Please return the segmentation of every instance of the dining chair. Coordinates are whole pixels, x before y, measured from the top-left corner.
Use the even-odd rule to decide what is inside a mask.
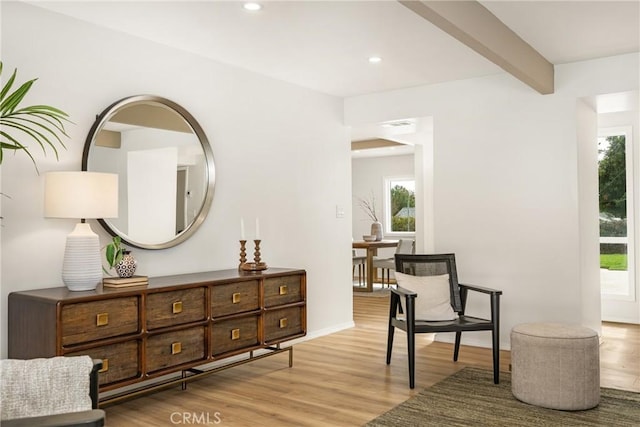
[[[384,286],[385,271],[386,271],[387,281],[387,286],[390,287],[390,271],[395,269],[395,257],[381,259],[374,257],[373,262],[374,271],[379,268],[382,270],[382,285]],[[411,254],[415,253],[415,240],[401,239],[398,244],[395,254]]]
[[[355,269],[357,265],[358,269],[358,283],[360,287],[365,277],[366,256],[361,256],[357,255],[356,249],[352,249],[352,278],[355,274]]]

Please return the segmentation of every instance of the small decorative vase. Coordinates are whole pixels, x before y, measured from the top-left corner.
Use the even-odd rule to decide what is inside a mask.
[[[369,234],[376,236],[376,241],[381,241],[383,237],[383,233],[382,224],[379,222],[373,222],[371,226],[371,233]]]
[[[124,251],[122,260],[118,262],[115,266],[115,270],[120,278],[128,278],[133,276],[136,270],[137,266],[137,262],[133,256],[131,255],[130,251]]]

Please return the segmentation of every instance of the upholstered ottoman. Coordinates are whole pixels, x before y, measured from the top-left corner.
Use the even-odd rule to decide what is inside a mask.
[[[599,340],[596,332],[586,327],[555,323],[529,323],[515,326],[511,332],[511,361],[512,369],[511,378],[513,395],[518,399],[530,404],[553,409],[568,410],[583,410],[598,406],[600,399],[599,349]]]

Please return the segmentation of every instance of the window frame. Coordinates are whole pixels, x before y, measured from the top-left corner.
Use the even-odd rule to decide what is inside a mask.
[[[629,301],[636,301],[636,275],[635,262],[636,242],[637,244],[634,217],[634,211],[636,207],[634,201],[634,177],[635,173],[634,168],[633,135],[633,128],[630,125],[603,127],[598,128],[597,139],[605,137],[623,135],[625,136],[625,164],[627,207],[627,264],[628,280],[626,294],[615,294],[607,293],[601,289],[601,298],[608,300]],[[608,238],[599,236],[599,242]]]
[[[412,181],[414,184],[414,198],[415,196],[415,175],[395,175],[393,176],[384,176],[383,201],[383,228],[386,236],[391,236],[406,237],[415,235],[415,231],[391,231],[391,221],[392,216],[391,213],[391,194],[392,182],[399,181]]]

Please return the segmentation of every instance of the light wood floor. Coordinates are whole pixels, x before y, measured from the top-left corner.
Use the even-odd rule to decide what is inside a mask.
[[[182,391],[177,387],[106,407],[108,426],[145,426],[204,425],[208,418],[209,425],[236,426],[359,426],[404,401],[420,390],[441,380],[466,366],[473,366],[491,369],[491,350],[469,347],[461,348],[459,362],[452,362],[452,345],[430,341],[427,335],[417,337],[416,368],[416,389],[410,390],[408,386],[404,332],[398,331],[391,365],[385,365],[387,298],[354,295],[354,328],[298,344],[294,348],[294,367],[289,369],[286,353],[229,369],[189,384],[188,390]],[[601,386],[640,391],[640,326],[605,324],[603,328],[604,339],[601,348]],[[508,371],[510,353],[504,350],[501,354],[501,370]]]

